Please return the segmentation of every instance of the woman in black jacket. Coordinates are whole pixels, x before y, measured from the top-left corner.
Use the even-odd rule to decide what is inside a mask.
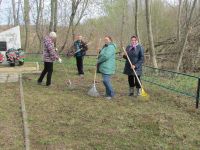
[[[142,46],[138,43],[138,38],[136,36],[132,36],[130,45],[127,46],[126,50],[127,54],[130,59],[131,63],[132,61],[133,66],[131,66],[128,60],[126,55],[122,56],[126,59],[124,70],[124,74],[128,75],[129,91],[129,96],[135,95],[134,94],[134,87],[136,87],[136,94],[137,96],[141,95],[141,87],[133,71],[134,68],[138,77],[140,81],[140,77],[142,74],[142,65],[144,61],[144,50]]]

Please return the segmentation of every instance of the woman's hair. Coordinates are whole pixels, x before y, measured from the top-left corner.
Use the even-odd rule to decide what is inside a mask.
[[[56,38],[57,36],[58,35],[54,32],[50,32],[49,35],[51,38]]]
[[[106,37],[110,39],[111,42],[113,42],[112,37],[110,36],[105,36],[106,39]]]
[[[132,40],[134,38],[138,40],[138,37],[134,35],[134,36],[131,37]]]

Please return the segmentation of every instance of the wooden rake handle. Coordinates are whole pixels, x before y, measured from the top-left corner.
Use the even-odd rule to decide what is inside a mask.
[[[97,58],[96,58],[98,62],[99,50],[99,48],[101,43],[101,39],[100,37],[99,42],[96,49],[97,53]],[[97,75],[97,66],[95,67],[94,80],[94,86],[95,84],[95,83]],[[96,64],[97,64],[97,63],[96,62]]]

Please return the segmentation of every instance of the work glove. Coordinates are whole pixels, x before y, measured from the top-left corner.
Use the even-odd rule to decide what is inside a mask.
[[[59,63],[62,63],[62,59],[60,57],[58,60]]]

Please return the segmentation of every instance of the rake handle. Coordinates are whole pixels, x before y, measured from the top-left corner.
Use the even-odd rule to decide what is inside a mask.
[[[96,51],[97,51],[97,58],[96,58],[98,62],[99,50],[100,45],[101,41],[101,37],[99,40],[99,43],[98,43]],[[97,70],[97,66],[96,65],[94,76],[94,85],[96,84],[95,80],[96,81],[97,72],[96,74]]]
[[[135,69],[132,68],[133,65],[132,62],[131,62],[129,57],[124,47],[123,46],[123,51],[124,51],[129,62],[134,73],[141,87],[142,87],[141,81],[140,81],[138,76],[135,70]]]

